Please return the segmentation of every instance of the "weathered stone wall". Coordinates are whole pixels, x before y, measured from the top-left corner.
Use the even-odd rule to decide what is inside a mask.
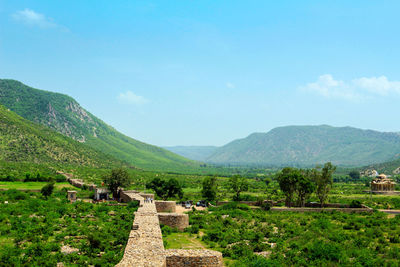
[[[166,266],[169,267],[222,267],[223,265],[222,257],[222,253],[216,251],[208,250],[185,250],[181,249],[179,250],[173,249],[169,249],[165,251],[166,253]]]
[[[179,230],[183,230],[187,227],[189,226],[189,218],[188,214],[168,213],[158,213],[159,222],[162,224],[167,225],[174,228],[178,228]]]
[[[76,187],[81,188],[83,187],[84,183],[82,180],[78,179],[70,179],[68,180],[71,184],[72,185]]]
[[[140,206],[135,214],[135,217],[132,229],[129,236],[128,242],[126,246],[123,258],[116,266],[121,267],[129,267],[133,266],[138,267],[166,267],[166,260],[161,231],[159,225],[158,215],[154,203],[143,202],[145,201],[140,195],[128,192],[126,195],[132,199],[140,201]]]
[[[172,213],[176,212],[176,202],[174,201],[155,201],[157,212],[172,212]]]

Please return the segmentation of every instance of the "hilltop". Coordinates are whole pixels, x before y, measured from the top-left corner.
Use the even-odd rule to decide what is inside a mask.
[[[0,105],[0,161],[6,162],[29,163],[51,165],[74,165],[94,167],[108,167],[122,165],[122,162],[112,157],[90,147],[58,133],[48,128],[29,121],[19,116],[13,112]]]
[[[74,139],[106,154],[137,167],[150,170],[176,171],[190,169],[199,165],[195,162],[156,146],[150,145],[139,141],[124,135],[102,121],[80,106],[78,102],[66,95],[32,88],[18,81],[6,79],[0,79],[0,103],[12,111],[24,118],[30,121],[35,122],[50,128],[66,136]]]
[[[362,166],[394,160],[400,156],[400,135],[397,133],[388,133],[369,130],[365,130],[349,127],[334,127],[326,125],[320,126],[292,126],[280,127],[273,129],[267,133],[254,133],[245,138],[233,141],[217,149],[206,161],[219,164],[235,164],[246,165],[248,164],[282,166],[286,165],[305,166],[311,166],[329,161],[336,165],[347,166]]]

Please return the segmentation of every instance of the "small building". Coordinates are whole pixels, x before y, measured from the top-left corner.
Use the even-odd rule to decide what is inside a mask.
[[[95,188],[94,191],[94,200],[107,200],[109,199],[109,195],[110,191],[108,189],[104,188]]]
[[[68,200],[72,203],[72,202],[76,202],[77,198],[77,191],[67,191],[67,196]]]
[[[376,177],[371,183],[371,191],[374,192],[388,192],[395,191],[395,187],[396,183],[392,180],[394,179],[387,178],[387,176],[383,174],[381,174],[377,176]]]

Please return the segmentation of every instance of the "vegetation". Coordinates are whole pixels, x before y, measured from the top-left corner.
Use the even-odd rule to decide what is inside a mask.
[[[133,213],[137,207],[127,206],[107,206],[107,204],[94,204],[82,202],[71,203],[67,202],[65,191],[58,191],[46,199],[38,193],[26,193],[14,190],[0,192],[0,266],[56,266],[58,262],[63,262],[67,266],[86,266],[90,265],[103,266],[113,266],[121,260],[131,227],[133,219]],[[63,245],[76,251],[68,254],[61,251]]]
[[[51,182],[47,184],[41,189],[41,193],[46,199],[53,193],[54,187],[54,182]]]
[[[210,202],[215,200],[217,196],[217,189],[218,191],[217,182],[217,178],[214,176],[207,176],[209,177],[205,177],[202,182],[202,189],[201,194],[202,192],[202,197],[206,200]]]
[[[220,250],[225,258],[233,259],[232,266],[336,266],[340,265],[349,266],[397,266],[400,255],[399,239],[400,229],[400,215],[390,219],[384,213],[364,214],[350,214],[338,212],[326,213],[295,213],[255,210],[243,204],[232,203],[218,208],[209,208],[213,212],[199,211],[190,212],[190,222],[192,226],[200,229],[197,238],[204,242],[209,248]],[[266,257],[255,254],[261,252]]]
[[[246,178],[238,175],[233,175],[233,176],[229,178],[228,184],[229,188],[234,194],[233,200],[237,200],[236,201],[240,200],[240,193],[248,191],[249,184]]]
[[[112,193],[114,197],[118,197],[118,189],[121,187],[125,188],[129,186],[131,183],[131,179],[128,173],[125,169],[121,168],[119,168],[111,170],[110,174],[104,177],[104,182],[107,186],[107,187]]]
[[[172,178],[166,181],[156,177],[150,182],[145,186],[149,189],[155,190],[154,191],[158,197],[163,198],[161,199],[166,200],[169,198],[177,197],[181,199],[183,197],[183,193],[182,188],[178,181],[176,179]]]

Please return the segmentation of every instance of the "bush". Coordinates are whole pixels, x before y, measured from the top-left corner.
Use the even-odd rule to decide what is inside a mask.
[[[362,206],[361,202],[357,200],[352,200],[352,202],[350,204],[350,208],[361,208]]]
[[[47,198],[48,197],[53,193],[54,187],[54,183],[48,183],[48,184],[43,187],[42,186],[41,193],[41,194]]]

